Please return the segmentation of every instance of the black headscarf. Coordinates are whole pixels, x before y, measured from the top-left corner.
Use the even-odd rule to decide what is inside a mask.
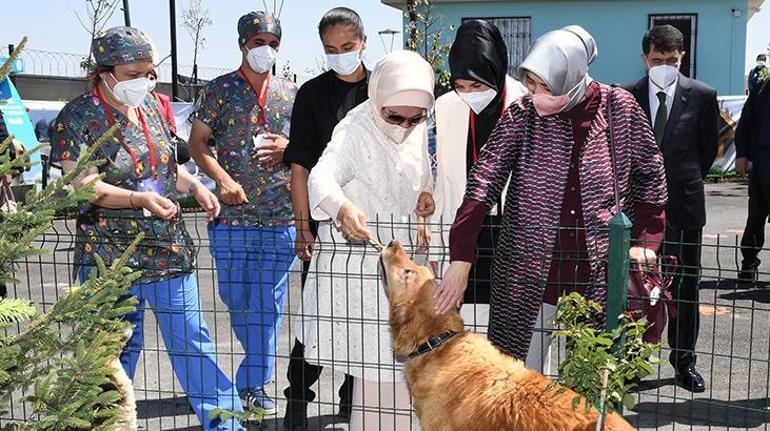
[[[493,89],[497,92],[496,96],[482,112],[476,116],[476,131],[475,135],[477,151],[485,144],[500,116],[504,102],[503,95],[508,69],[508,55],[507,48],[499,30],[492,22],[479,20],[466,21],[458,28],[455,40],[449,52],[449,64],[451,75],[451,82],[458,78],[477,81]],[[473,164],[473,153],[472,142],[469,128],[468,145],[468,168]]]

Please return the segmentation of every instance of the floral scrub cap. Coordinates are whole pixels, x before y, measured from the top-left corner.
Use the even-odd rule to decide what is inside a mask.
[[[248,40],[258,34],[264,32],[273,34],[280,40],[282,36],[282,32],[280,22],[272,13],[259,11],[250,12],[240,18],[238,24],[239,46],[245,45]]]
[[[97,34],[92,43],[92,53],[98,66],[114,66],[145,62],[151,62],[156,63],[157,51],[153,42],[143,31],[132,27],[122,26],[117,26],[101,32]]]

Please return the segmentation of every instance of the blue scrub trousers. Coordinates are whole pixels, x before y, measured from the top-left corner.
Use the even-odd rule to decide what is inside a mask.
[[[220,297],[229,309],[232,327],[245,352],[245,357],[238,369],[236,376],[236,388],[242,393],[262,387],[273,380],[277,341],[288,284],[289,271],[296,257],[294,246],[296,231],[294,226],[264,227],[240,227],[215,222],[209,224],[208,229],[212,255],[216,263]]]
[[[134,284],[129,291],[129,295],[137,297],[138,303],[135,312],[126,315],[125,319],[133,325],[133,332],[120,356],[120,361],[129,378],[134,379],[137,363],[143,344],[143,330],[145,302],[149,303],[153,310],[171,361],[173,369],[193,409],[206,430],[244,430],[234,419],[222,424],[218,418],[211,420],[208,415],[214,408],[238,412],[243,411],[240,399],[231,380],[218,366],[216,356],[216,347],[211,338],[209,331],[201,313],[197,282],[193,273],[182,276],[144,284]],[[81,269],[80,280],[84,280],[85,273]]]

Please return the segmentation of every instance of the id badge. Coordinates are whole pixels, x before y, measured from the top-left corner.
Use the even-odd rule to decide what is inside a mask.
[[[151,176],[142,180],[138,184],[138,191],[143,192],[154,192],[162,196],[162,190],[160,178],[154,178]],[[147,209],[143,207],[143,215],[146,217],[152,217],[152,213]]]
[[[260,133],[253,137],[254,148],[254,152],[258,151],[262,147],[271,143],[272,141],[266,138],[264,134]],[[258,159],[261,162],[269,158],[269,156],[262,156]]]

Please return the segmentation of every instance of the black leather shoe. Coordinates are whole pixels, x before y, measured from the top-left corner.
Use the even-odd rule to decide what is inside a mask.
[[[742,262],[741,269],[738,275],[738,281],[746,283],[751,283],[757,281],[758,277],[758,268],[760,264],[760,259],[754,259],[752,260],[745,260]]]
[[[681,367],[676,367],[675,377],[675,381],[677,385],[691,392],[700,393],[705,391],[705,383],[703,378],[695,368],[695,364],[691,364]]]
[[[308,403],[300,400],[295,400],[289,399],[286,408],[286,412],[283,423],[285,429],[290,430],[304,430],[308,429],[307,410]]]

